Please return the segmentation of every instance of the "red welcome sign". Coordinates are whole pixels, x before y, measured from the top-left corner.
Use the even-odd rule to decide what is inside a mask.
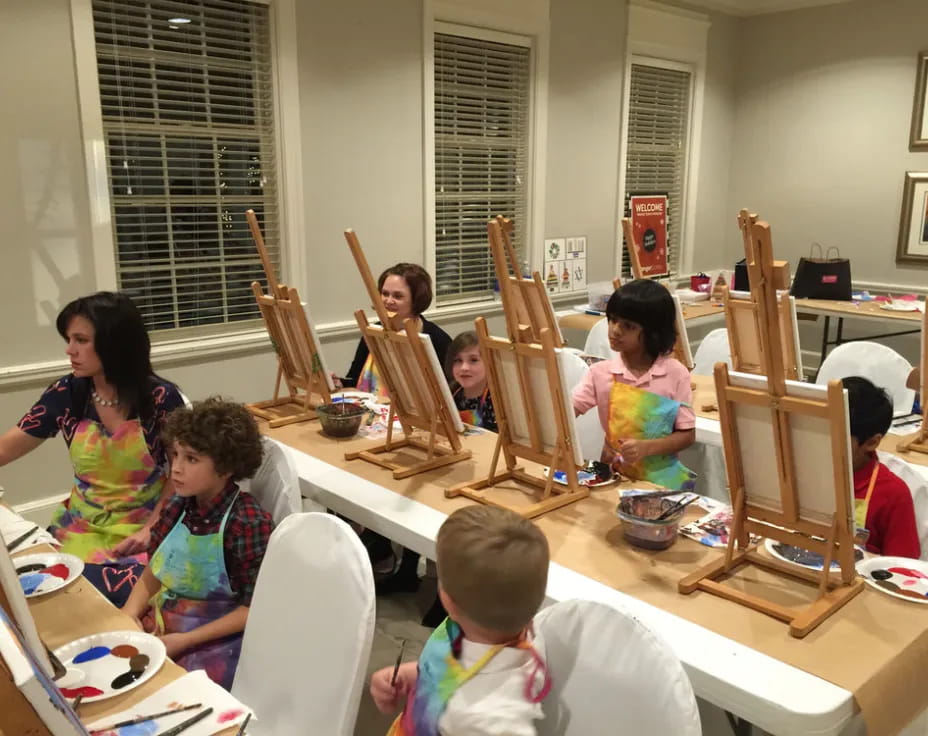
[[[632,229],[634,236],[634,244],[629,244],[630,247],[635,247],[643,276],[649,278],[668,274],[667,245],[667,196],[630,196],[630,205]]]

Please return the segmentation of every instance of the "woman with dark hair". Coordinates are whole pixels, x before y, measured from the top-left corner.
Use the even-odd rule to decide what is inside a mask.
[[[171,492],[166,473],[167,459],[160,435],[166,415],[185,403],[177,387],[154,374],[150,361],[150,341],[140,312],[128,297],[120,293],[100,292],[71,301],[57,317],[57,329],[65,342],[72,372],[54,382],[18,424],[0,436],[0,467],[24,455],[60,431],[68,447],[74,471],[74,484],[69,498],[56,510],[49,530],[62,545],[62,550],[91,563],[145,561],[150,531]],[[117,576],[100,573],[103,579],[113,583]],[[121,593],[127,596],[131,584]]]
[[[422,316],[432,301],[432,280],[427,271],[417,264],[400,263],[383,271],[377,281],[383,303],[388,312],[395,313],[397,325],[401,325],[405,319],[411,317],[418,320],[420,332],[429,335],[440,363],[444,364],[445,354],[452,339],[445,331]],[[359,343],[352,363],[347,375],[341,381],[341,385],[383,396],[385,389],[381,384],[366,343],[362,337]]]

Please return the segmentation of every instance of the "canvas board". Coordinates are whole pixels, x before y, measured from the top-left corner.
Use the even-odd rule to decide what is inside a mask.
[[[544,452],[553,453],[558,444],[558,438],[555,401],[550,389],[544,355],[520,357],[526,368],[528,382],[527,393],[536,417],[536,426]],[[508,389],[501,399],[506,402],[505,410],[512,442],[530,447],[532,443],[528,413],[520,386],[519,372],[515,351],[494,349],[489,352],[495,362],[498,375]],[[583,466],[584,461],[575,419],[571,406],[564,406],[575,464]],[[566,381],[568,353],[562,349],[555,349],[561,393],[566,402],[571,395]]]
[[[438,412],[439,405],[428,390],[429,382],[420,365],[416,360],[408,343],[383,338],[384,328],[378,325],[370,325],[368,329],[379,336],[374,338],[382,349],[381,353],[389,364],[380,368],[390,374],[396,383],[396,388],[399,393],[398,402],[412,414],[422,417],[431,417]],[[419,332],[419,338],[425,351],[434,382],[440,387],[440,399],[452,419],[454,430],[463,434],[465,428],[455,404],[430,337]],[[439,424],[439,431],[444,428]]]
[[[730,336],[735,332],[741,362],[743,366],[761,366],[761,348],[759,335],[754,318],[754,313],[750,306],[750,292],[731,291],[729,295],[731,302],[731,318],[734,324],[728,325]],[[794,297],[789,296],[789,310],[783,311],[780,300],[787,292],[778,292],[777,312],[780,329],[781,347],[784,358],[784,368],[792,365],[791,356],[795,356],[796,367],[799,380],[802,379],[801,349],[799,339],[798,321]]]
[[[8,613],[21,634],[30,655],[38,664],[47,677],[53,677],[53,669],[44,645],[40,639],[33,616],[30,611],[18,576],[15,570],[15,566],[5,545],[0,545],[0,585],[4,596],[9,605]]]
[[[792,447],[796,471],[799,518],[817,524],[830,524],[836,509],[832,452],[831,425],[827,419],[792,412],[789,419]],[[782,506],[771,416],[769,408],[736,403],[734,407],[736,430],[742,453],[742,460],[748,504],[778,512],[782,511]],[[785,396],[823,401],[827,399],[827,387],[787,380]],[[767,391],[767,379],[763,376],[734,372],[729,374],[731,386]],[[845,431],[848,458],[847,479],[853,478],[850,462],[850,436]],[[847,509],[853,510],[853,487],[849,481],[847,491]],[[848,415],[846,391],[844,392],[844,416]]]
[[[682,353],[683,363],[687,369],[692,369],[694,363],[681,302],[678,296],[673,295],[676,319],[676,327],[678,335],[677,342]]]

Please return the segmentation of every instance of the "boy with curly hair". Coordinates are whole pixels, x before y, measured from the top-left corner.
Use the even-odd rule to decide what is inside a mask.
[[[175,494],[152,529],[149,550],[150,563],[134,587],[123,610],[144,628],[160,636],[169,656],[187,670],[205,669],[210,678],[227,689],[231,687],[258,572],[273,528],[272,518],[251,495],[238,489],[236,481],[253,476],[262,462],[262,441],[255,421],[243,406],[213,396],[189,409],[176,409],[168,418],[162,435],[171,459],[171,476]]]

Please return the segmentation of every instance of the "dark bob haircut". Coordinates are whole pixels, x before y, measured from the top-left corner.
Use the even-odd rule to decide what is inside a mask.
[[[644,351],[654,360],[672,351],[677,338],[675,305],[669,291],[659,283],[646,279],[638,279],[625,284],[614,292],[608,302],[606,311],[607,319],[612,323],[623,319],[641,325]]]
[[[889,429],[892,421],[893,405],[885,390],[877,386],[867,379],[859,376],[842,378],[842,383],[848,394],[849,422],[850,434],[862,445],[876,435],[885,435]]]
[[[399,263],[383,271],[378,280],[378,290],[382,291],[384,283],[389,275],[401,276],[405,281],[411,293],[411,304],[413,314],[417,317],[424,313],[431,304],[433,298],[432,279],[426,270],[419,265],[408,263]]]

